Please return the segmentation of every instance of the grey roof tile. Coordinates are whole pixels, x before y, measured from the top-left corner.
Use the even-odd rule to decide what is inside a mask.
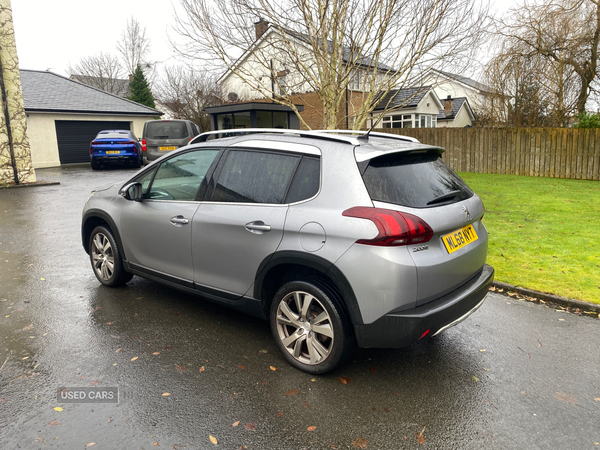
[[[386,109],[386,104],[388,109],[416,107],[426,94],[431,91],[431,86],[422,86],[420,87],[408,88],[397,90],[392,90],[386,95],[380,99],[376,99],[377,105],[374,110],[374,111]]]
[[[119,114],[157,116],[162,115],[160,111],[105,92],[51,72],[46,71],[20,70],[25,110],[28,111],[67,112],[86,113]]]

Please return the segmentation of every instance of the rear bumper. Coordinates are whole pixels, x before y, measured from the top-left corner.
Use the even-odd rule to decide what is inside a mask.
[[[465,319],[481,305],[487,294],[494,277],[494,269],[486,264],[476,276],[458,289],[436,300],[410,310],[400,313],[388,314],[372,323],[364,325],[355,325],[355,331],[359,347],[396,348],[405,347],[417,341],[429,330],[428,335],[432,336],[456,324]]]
[[[113,164],[132,163],[137,161],[140,159],[138,155],[112,155],[108,156],[94,156],[91,161],[101,164]]]

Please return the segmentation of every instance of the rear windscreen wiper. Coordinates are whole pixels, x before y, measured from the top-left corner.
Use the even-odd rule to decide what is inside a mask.
[[[430,205],[443,202],[447,200],[450,200],[454,198],[459,194],[462,192],[459,190],[454,190],[438,197],[428,202],[427,205]]]

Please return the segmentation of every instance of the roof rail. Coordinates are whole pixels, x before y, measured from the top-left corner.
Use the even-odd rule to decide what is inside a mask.
[[[332,133],[337,134],[346,134],[359,135],[359,137],[368,136],[366,137],[373,136],[383,138],[393,139],[400,140],[408,142],[416,143],[420,143],[417,139],[412,137],[400,135],[389,133],[373,132],[360,130],[318,130],[315,132],[326,134]]]
[[[215,139],[219,139],[219,135],[225,135],[221,137],[232,137],[236,135],[263,134],[269,133],[267,134],[294,135],[322,139],[346,143],[353,145],[359,145],[360,143],[356,137],[333,135],[329,134],[334,130],[326,130],[327,132],[320,130],[307,130],[285,129],[259,128],[251,128],[247,129],[242,129],[220,130],[205,132],[193,138],[190,142],[190,144],[194,144],[207,141],[211,136],[215,136]],[[348,134],[346,133],[338,133],[341,134]],[[343,131],[347,130],[339,130]]]

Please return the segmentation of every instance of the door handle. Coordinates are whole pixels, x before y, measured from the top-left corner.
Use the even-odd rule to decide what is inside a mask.
[[[176,226],[184,225],[189,223],[189,219],[182,217],[184,216],[179,215],[178,216],[172,217],[170,220],[171,223]]]
[[[246,223],[245,228],[249,231],[256,234],[262,234],[262,233],[271,231],[271,227],[270,225],[266,225],[264,222],[260,221],[253,221],[253,222]]]

